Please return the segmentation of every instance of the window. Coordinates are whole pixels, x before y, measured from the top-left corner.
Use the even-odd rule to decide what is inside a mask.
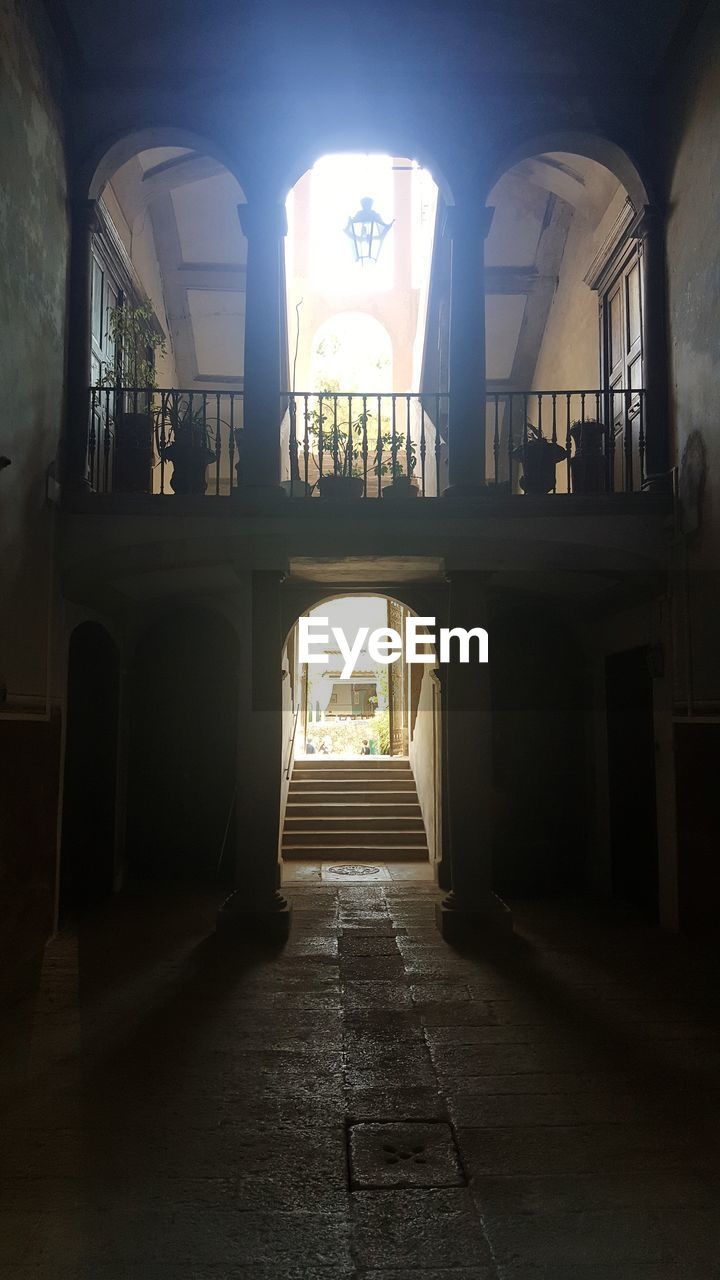
[[[601,294],[601,316],[603,340],[604,389],[608,394],[608,413],[614,432],[614,489],[637,487],[640,477],[640,442],[643,408],[639,392],[643,386],[643,303],[640,246],[635,243]]]

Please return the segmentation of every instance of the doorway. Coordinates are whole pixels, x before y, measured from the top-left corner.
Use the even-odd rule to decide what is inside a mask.
[[[209,882],[233,880],[236,848],[234,815],[237,764],[239,641],[229,621],[203,608],[186,608],[159,620],[141,639],[133,661],[128,789],[127,852],[132,873],[139,879],[175,879]]]
[[[653,691],[648,647],[640,647],[607,656],[606,661],[606,690],[610,832],[613,897],[639,909],[654,921],[658,919],[658,859],[653,702]]]
[[[335,876],[339,864],[348,875],[348,869],[377,864],[379,875],[394,875],[392,868],[404,863],[430,869],[441,856],[441,734],[440,689],[434,656],[429,663],[408,664],[403,655],[392,663],[375,659],[371,633],[395,631],[403,638],[411,608],[396,599],[378,594],[335,595],[314,605],[303,616],[313,621],[311,652],[318,661],[300,662],[299,622],[290,630],[283,656],[283,752],[281,854],[291,876],[293,864],[303,863],[297,875]],[[342,645],[355,649],[352,670]],[[365,637],[357,647],[355,641],[362,631]]]
[[[119,674],[119,652],[109,634],[99,623],[87,622],[77,627],[70,638],[67,689],[67,711],[58,914],[61,926],[78,911],[96,904],[113,891],[115,831]]]

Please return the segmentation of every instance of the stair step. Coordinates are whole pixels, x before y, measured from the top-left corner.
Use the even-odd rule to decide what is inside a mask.
[[[401,777],[385,778],[330,779],[322,780],[314,778],[297,779],[293,777],[290,782],[289,793],[299,795],[341,795],[346,792],[354,796],[363,794],[374,795],[385,793],[401,795],[416,792],[414,779]]]
[[[298,773],[293,772],[292,776],[296,782],[309,782],[316,786],[324,786],[326,782],[357,782],[360,786],[369,787],[377,786],[377,782],[407,782],[414,783],[413,774],[392,769],[378,769],[377,773],[364,773],[359,769],[313,769],[313,772]]]
[[[364,757],[348,759],[319,756],[295,760],[288,793],[281,848],[283,859],[305,859],[315,856],[323,859],[355,860],[428,861],[427,839],[415,781],[408,758],[402,757]]]
[[[306,830],[286,830],[283,837],[283,849],[290,844],[298,846],[302,845],[308,848],[326,846],[334,847],[343,844],[365,845],[369,847],[398,845],[410,845],[424,849],[428,848],[424,829],[386,829],[356,831],[320,830],[311,828]]]
[[[303,830],[314,824],[316,830],[357,831],[365,831],[405,829],[409,831],[418,829],[424,830],[422,816],[418,806],[415,813],[395,815],[383,812],[379,813],[369,812],[358,815],[346,814],[342,812],[325,812],[316,816],[309,814],[288,814],[286,821],[286,829]]]
[[[365,845],[344,844],[335,846],[322,846],[317,852],[321,855],[318,860],[324,862],[342,861],[365,862],[373,863],[378,862],[425,862],[429,860],[426,846],[402,846],[398,845],[369,847]],[[288,846],[283,847],[282,858],[287,861],[308,861],[311,851],[305,846]]]
[[[406,758],[382,757],[334,758],[323,755],[316,758],[294,760],[294,770],[304,773],[324,770],[335,772],[350,769],[360,770],[369,772],[382,770],[397,772],[410,772],[410,761]]]

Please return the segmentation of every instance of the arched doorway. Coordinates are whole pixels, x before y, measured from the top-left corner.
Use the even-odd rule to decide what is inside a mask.
[[[127,838],[127,858],[132,873],[138,877],[230,882],[233,875],[236,849],[234,815],[237,772],[238,695],[239,644],[235,632],[227,620],[203,608],[185,608],[157,621],[140,639],[132,666]]]
[[[372,635],[405,637],[406,621],[414,611],[394,597],[358,591],[349,595],[337,595],[317,601],[292,627],[283,652],[283,739],[286,745],[282,781],[282,857],[287,864],[314,858],[316,862],[399,863],[426,863],[431,871],[441,856],[441,780],[442,758],[440,685],[431,647],[429,663],[407,663],[403,654],[394,662],[380,660]],[[300,628],[305,622],[313,638],[311,661],[303,661]]]
[[[114,875],[119,670],[119,653],[116,645],[103,626],[94,622],[86,622],[75,628],[70,640],[68,660],[66,727],[58,915],[61,926],[77,910],[93,905],[113,891]]]

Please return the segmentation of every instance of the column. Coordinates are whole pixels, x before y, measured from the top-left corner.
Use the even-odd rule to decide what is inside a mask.
[[[666,316],[665,225],[661,210],[653,206],[646,206],[637,222],[634,232],[641,244],[642,295],[643,299],[643,359],[646,394],[645,423],[646,452],[645,457],[646,489],[669,491],[671,484],[670,476],[668,386],[669,379]]]
[[[61,480],[70,489],[89,488],[88,453],[91,328],[92,238],[97,226],[97,207],[95,201],[79,200],[72,203],[71,210],[71,233],[69,275],[67,387],[62,455]]]
[[[284,311],[281,298],[283,275],[281,258],[287,227],[285,207],[267,202],[238,205],[238,211],[243,232],[247,240],[247,257],[244,358],[244,427],[241,463],[243,484],[268,489],[282,496],[280,447],[282,372],[282,327]]]
[[[471,496],[481,491],[485,481],[486,417],[485,395],[486,386],[484,246],[494,211],[483,206],[464,208],[448,208],[444,233],[452,239],[448,374],[449,388],[449,427],[448,431],[449,483],[444,496]]]
[[[447,810],[452,890],[437,908],[436,922],[445,940],[454,941],[472,932],[488,939],[509,934],[513,928],[510,911],[492,891],[493,802],[492,773],[492,734],[490,665],[476,662],[477,650],[472,646],[470,663],[459,663],[455,650],[447,667],[446,736],[447,768],[446,772]],[[449,573],[450,591],[450,627],[488,627],[483,573],[472,570],[453,570]],[[492,636],[490,631],[490,660],[492,656]]]
[[[285,940],[289,933],[291,909],[280,892],[281,869],[279,860],[282,751],[282,711],[281,676],[282,628],[280,587],[285,574],[278,570],[258,570],[251,574],[251,611],[249,681],[246,704],[240,709],[242,743],[238,761],[239,775],[237,815],[238,833],[238,858],[236,870],[236,888],[220,909],[217,927],[224,933],[241,938],[252,935],[278,940]]]

